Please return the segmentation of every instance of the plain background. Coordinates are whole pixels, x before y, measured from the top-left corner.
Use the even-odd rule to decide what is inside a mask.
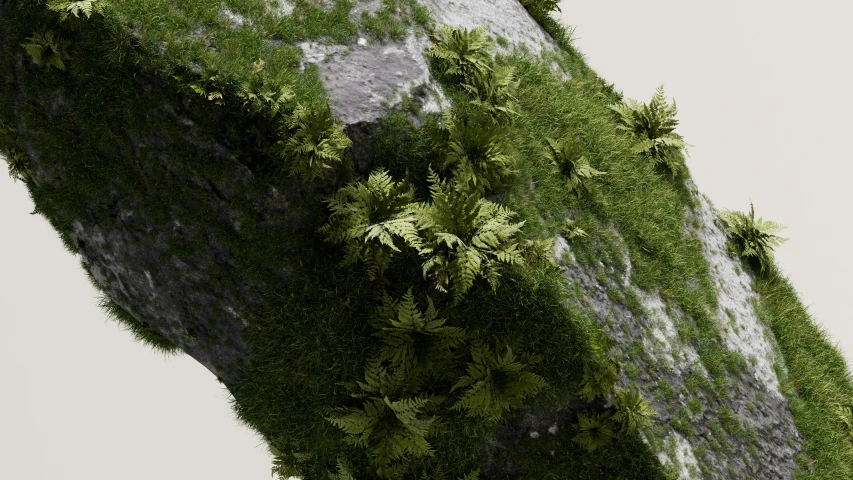
[[[853,36],[847,24],[853,13],[848,2],[817,0],[796,3],[764,0],[700,2],[650,0],[624,1],[563,1],[561,14],[567,24],[576,26],[576,44],[596,71],[629,97],[648,103],[656,87],[664,83],[667,96],[678,101],[679,131],[691,145],[689,167],[699,187],[720,208],[747,210],[752,199],[758,215],[784,224],[789,241],[777,249],[777,258],[813,314],[851,359],[853,355],[852,315],[847,305],[853,261],[846,251],[852,234],[849,189],[852,171],[848,139],[853,137],[850,54]],[[260,438],[237,422],[228,403],[228,393],[204,367],[187,357],[167,359],[136,343],[97,308],[97,293],[88,283],[77,259],[67,252],[43,217],[28,214],[33,208],[24,188],[0,174],[0,316],[2,323],[0,338],[0,478],[113,480],[269,479],[270,457]]]

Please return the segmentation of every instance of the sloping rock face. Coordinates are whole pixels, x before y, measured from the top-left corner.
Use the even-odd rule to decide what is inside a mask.
[[[758,317],[752,303],[756,296],[750,285],[750,276],[738,267],[739,260],[726,253],[726,236],[713,209],[691,182],[690,186],[700,205],[698,209],[685,211],[686,224],[695,225],[693,234],[701,240],[705,256],[712,268],[712,276],[718,287],[719,310],[714,314],[729,351],[741,353],[750,365],[739,376],[729,376],[728,398],[721,401],[699,384],[709,380],[709,375],[694,346],[680,338],[678,330],[690,318],[684,312],[667,308],[660,294],[641,290],[630,284],[630,260],[626,254],[627,272],[623,275],[612,269],[605,282],[600,281],[594,271],[573,261],[569,244],[564,237],[557,237],[557,255],[567,277],[580,285],[595,317],[618,342],[619,356],[629,367],[624,369],[619,384],[625,386],[631,383],[638,385],[659,416],[655,421],[664,436],[664,447],[659,453],[660,462],[677,467],[678,478],[745,478],[790,479],[797,466],[795,456],[800,450],[802,439],[794,424],[787,400],[780,391],[777,370],[784,375],[784,362],[773,344],[773,336]],[[624,293],[631,289],[641,301],[644,312],[638,315],[607,293],[612,288]],[[727,410],[748,434],[721,435],[721,419],[724,423]],[[675,395],[659,395],[661,382],[665,382]],[[720,450],[707,447],[714,442],[726,442]],[[689,401],[695,402],[702,407],[690,412]],[[627,370],[638,372],[634,378],[628,378]],[[750,452],[759,461],[747,461]]]
[[[205,366],[228,386],[240,381],[242,368],[255,358],[245,339],[249,314],[262,302],[258,292],[290,280],[289,273],[306,248],[325,248],[313,234],[314,220],[325,215],[319,200],[332,192],[336,174],[308,188],[297,183],[278,189],[262,174],[256,160],[267,132],[259,124],[253,133],[198,98],[176,92],[168,80],[139,66],[124,65],[140,95],[131,103],[112,105],[103,112],[104,124],[87,131],[72,122],[84,108],[78,97],[110,90],[111,73],[100,79],[69,70],[62,84],[39,90],[29,88],[36,71],[19,52],[2,67],[7,88],[4,92],[19,120],[12,128],[25,141],[35,187],[59,191],[68,187],[70,178],[83,174],[53,161],[43,147],[47,139],[78,149],[104,169],[116,158],[131,159],[120,168],[135,169],[134,183],[99,177],[88,193],[68,191],[85,206],[72,212],[58,205],[47,213],[110,299]],[[571,261],[571,248],[565,238],[557,237],[557,257],[567,279],[580,286],[594,316],[618,342],[624,368],[619,385],[637,384],[659,415],[654,424],[663,431],[664,444],[649,443],[663,464],[673,465],[681,478],[791,479],[801,440],[778,384],[785,367],[771,336],[755,314],[750,279],[725,252],[725,237],[707,200],[694,191],[701,207],[684,215],[695,226],[718,286],[719,310],[714,313],[728,349],[748,358],[749,366],[740,376],[729,378],[729,398],[721,402],[711,397],[707,371],[694,348],[678,335],[685,313],[668,309],[658,292],[642,292],[630,284],[630,269],[624,276],[612,270],[605,285],[592,270]],[[425,53],[429,38],[417,27],[400,41],[370,42],[363,39],[347,45],[307,41],[297,44],[303,53],[302,68],[315,64],[336,117],[346,123],[361,173],[369,172],[372,135],[377,121],[408,96],[420,104],[422,112],[441,112],[449,106],[442,90],[430,74]],[[438,23],[468,27],[486,25],[494,35],[543,59],[558,46],[516,0],[423,0]],[[492,478],[512,478],[521,474],[500,458],[500,452],[571,429],[571,413],[579,407],[568,402],[545,415],[525,411],[501,429],[491,445],[483,448],[490,463],[484,472]],[[607,294],[608,289],[634,290],[645,311],[640,316]],[[0,30],[0,44],[10,49],[12,29]],[[359,2],[356,11],[377,9],[378,1]],[[235,27],[249,28],[233,11],[228,15]],[[742,435],[720,433],[735,421]],[[690,412],[690,400],[700,398],[701,410]],[[261,251],[245,248],[249,244],[275,245]],[[182,159],[199,158],[198,165],[188,169]],[[675,395],[659,395],[664,380]],[[0,21],[11,7],[8,2],[0,6]],[[289,241],[297,237],[311,238],[306,245]],[[284,16],[290,11],[286,1],[278,5]],[[69,135],[70,141],[55,140],[58,135]],[[747,451],[758,461],[745,462]]]

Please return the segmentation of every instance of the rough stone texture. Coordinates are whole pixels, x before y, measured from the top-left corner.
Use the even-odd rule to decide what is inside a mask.
[[[447,105],[440,87],[429,74],[424,53],[430,42],[423,31],[417,30],[409,33],[404,40],[382,43],[370,43],[362,38],[354,45],[330,45],[317,42],[299,44],[306,55],[302,65],[317,64],[333,110],[337,117],[348,124],[375,120],[400,103],[404,96],[409,95],[420,99],[423,112],[435,112],[443,110]],[[506,53],[516,46],[526,49],[536,57],[557,49],[553,40],[516,0],[465,0],[425,0],[421,3],[430,10],[437,23],[468,28],[486,25],[493,36],[506,38],[510,44],[507,49],[496,45],[496,51]],[[374,12],[381,4],[375,0],[358,2],[350,15],[355,20],[363,11]],[[552,69],[566,81],[572,78],[554,62]]]
[[[330,98],[330,104],[336,117],[348,124],[374,120],[386,114],[390,107],[399,103],[405,95],[412,95],[418,88],[426,88],[430,92],[431,104],[437,105],[439,86],[432,80],[423,53],[429,44],[427,38],[421,34],[420,38],[410,32],[404,41],[384,44],[378,43],[352,46],[328,45],[307,42],[300,45],[305,53],[303,64],[313,63],[318,66],[321,78]]]
[[[681,479],[704,478],[697,468],[697,462],[718,467],[711,478],[790,479],[796,466],[794,457],[803,441],[794,424],[787,400],[779,391],[779,382],[771,365],[774,361],[784,368],[784,363],[773,346],[772,336],[766,332],[746,299],[754,297],[747,274],[735,272],[736,259],[728,256],[725,250],[726,235],[714,222],[716,216],[705,199],[700,197],[700,210],[686,212],[687,218],[696,218],[700,224],[697,234],[704,244],[706,256],[713,266],[720,306],[717,317],[721,326],[729,322],[724,308],[736,308],[737,330],[745,335],[741,338],[729,328],[725,333],[726,348],[755,356],[746,374],[740,377],[730,377],[731,397],[719,405],[707,391],[690,392],[685,385],[686,378],[695,371],[707,379],[708,375],[693,346],[679,340],[676,324],[686,319],[686,314],[675,309],[668,315],[659,293],[640,290],[630,284],[630,260],[625,256],[629,274],[623,275],[599,262],[599,268],[605,269],[612,280],[605,286],[596,279],[595,270],[576,264],[567,239],[557,236],[556,255],[567,278],[579,283],[592,313],[618,343],[618,349],[624,353],[636,342],[642,343],[644,353],[638,358],[625,355],[622,360],[638,366],[639,378],[632,380],[623,372],[618,385],[636,384],[658,414],[655,423],[666,427],[665,448],[657,453],[662,463],[674,463],[679,469]],[[751,455],[746,439],[726,436],[732,448],[731,454],[707,448],[703,457],[695,458],[694,449],[714,436],[710,425],[723,405],[732,409],[736,415],[757,433],[757,458],[748,463],[743,459]],[[692,397],[699,397],[706,406],[694,423],[697,435],[687,438],[672,426],[673,419]],[[638,318],[625,306],[610,299],[606,293],[608,288],[635,289],[646,312]],[[657,398],[654,393],[660,379],[665,379],[678,394],[671,400]],[[732,464],[732,471],[721,467]]]

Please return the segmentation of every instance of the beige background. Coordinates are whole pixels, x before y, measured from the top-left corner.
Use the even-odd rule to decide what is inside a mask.
[[[752,198],[758,215],[783,223],[790,240],[779,248],[777,258],[812,311],[849,357],[853,359],[853,316],[845,303],[853,284],[847,274],[853,267],[846,248],[853,233],[847,192],[853,172],[847,139],[853,137],[853,102],[847,92],[851,81],[850,50],[853,34],[846,24],[853,10],[840,1],[785,2],[764,0],[701,2],[650,0],[626,1],[563,1],[563,19],[576,27],[577,44],[593,68],[628,96],[646,102],[660,83],[679,104],[680,133],[693,145],[688,163],[701,190],[720,208],[746,209]],[[259,437],[235,422],[225,392],[206,369],[185,356],[166,360],[133,341],[96,308],[96,293],[88,284],[76,258],[67,253],[44,218],[27,215],[33,208],[23,186],[0,174],[0,320],[0,377],[4,379],[0,405],[0,479],[104,479],[269,479],[270,458]]]

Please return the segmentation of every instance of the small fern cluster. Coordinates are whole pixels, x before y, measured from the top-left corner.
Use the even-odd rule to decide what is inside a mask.
[[[555,11],[561,11],[559,6],[560,0],[521,0],[521,3],[535,19],[539,20]]]
[[[429,175],[431,202],[412,202],[412,191],[402,183],[395,183],[385,171],[376,171],[370,175],[366,184],[361,183],[351,184],[339,190],[328,202],[331,211],[330,221],[320,229],[328,241],[345,245],[344,266],[363,260],[367,264],[369,278],[376,279],[388,266],[393,255],[404,246],[414,249],[424,260],[422,266],[424,278],[429,278],[437,290],[452,293],[455,302],[459,302],[478,278],[486,278],[495,289],[498,284],[501,265],[519,265],[524,263],[522,251],[514,238],[525,222],[511,223],[514,212],[486,199],[456,182],[442,179],[432,170]]]
[[[324,176],[326,170],[330,169],[332,162],[342,162],[341,153],[353,143],[343,131],[343,125],[335,120],[326,101],[319,105],[313,106],[299,104],[287,118],[283,130],[286,137],[279,142],[282,157],[289,160],[291,175],[298,175],[307,181]]]
[[[765,221],[760,217],[755,221],[754,214],[754,208],[751,202],[749,215],[742,212],[726,210],[718,212],[720,218],[730,234],[737,254],[743,257],[749,262],[758,262],[759,268],[759,273],[763,274],[768,267],[772,265],[773,258],[772,249],[788,239],[774,235],[786,227],[771,221]]]
[[[447,430],[441,414],[451,396],[458,391],[458,398],[448,409],[465,411],[468,415],[498,421],[507,410],[520,407],[523,400],[546,387],[544,379],[526,369],[537,359],[531,357],[517,358],[509,347],[504,350],[490,348],[471,338],[471,334],[463,328],[448,326],[428,296],[426,309],[421,308],[410,288],[400,301],[386,295],[370,323],[377,331],[372,335],[382,341],[372,351],[365,369],[364,380],[348,384],[352,397],[362,400],[359,407],[339,408],[326,419],[347,434],[347,441],[364,449],[378,478],[399,479],[409,470],[408,459],[435,454],[428,438]],[[467,350],[471,360],[464,365]]]
[[[642,429],[651,426],[651,418],[657,414],[636,388],[616,388],[613,406],[602,411],[583,411],[578,414],[578,423],[574,426],[577,434],[571,439],[591,452],[608,444],[615,438],[635,435]],[[608,356],[609,350],[615,346],[615,341],[603,331],[599,331],[591,340],[592,351],[595,359],[585,366],[583,378],[578,393],[590,402],[597,398],[605,399],[610,395],[619,376],[620,363]]]
[[[441,167],[444,171],[450,171],[457,180],[482,194],[500,185],[502,179],[512,172],[513,157],[508,139],[509,133],[507,127],[517,113],[515,109],[515,94],[518,84],[513,66],[497,65],[490,54],[493,44],[482,27],[471,30],[457,29],[443,26],[440,35],[433,35],[433,42],[426,54],[437,59],[444,69],[443,73],[456,81],[467,98],[465,103],[445,115],[443,126],[444,136],[442,140],[445,160]]]
[[[574,193],[579,197],[583,191],[589,190],[585,182],[593,177],[606,174],[606,172],[599,171],[593,168],[583,154],[583,150],[579,141],[575,139],[569,139],[559,142],[549,138],[545,140],[547,145],[546,153],[546,157],[552,165],[558,169],[566,179],[567,190]]]
[[[677,113],[676,104],[667,105],[664,94],[663,85],[656,91],[649,105],[642,104],[630,98],[627,104],[621,103],[610,105],[611,110],[619,114],[620,125],[616,127],[629,133],[635,142],[632,152],[647,155],[655,166],[662,166],[667,167],[673,177],[678,176],[685,168],[682,150],[689,146],[680,135],[674,132],[679,121],[674,118]]]

